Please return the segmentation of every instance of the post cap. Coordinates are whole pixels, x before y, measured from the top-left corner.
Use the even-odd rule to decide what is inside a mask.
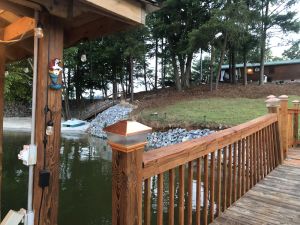
[[[276,98],[276,96],[272,95],[270,95],[266,97],[267,99]]]
[[[299,104],[300,102],[299,100],[293,100],[292,103],[295,104]]]
[[[278,99],[283,100],[288,100],[288,96],[286,95],[282,95],[278,97],[280,98]]]
[[[270,98],[265,101],[266,105],[266,107],[278,107],[279,105],[279,101],[281,101],[277,98]]]
[[[147,136],[152,130],[152,128],[144,125],[135,121],[123,120],[118,122],[103,129],[106,132],[108,137],[109,143],[112,147],[113,150],[116,150],[125,152],[129,152],[133,151],[146,144]]]

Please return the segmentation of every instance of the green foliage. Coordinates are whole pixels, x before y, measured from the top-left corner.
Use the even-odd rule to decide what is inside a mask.
[[[294,42],[291,47],[283,52],[283,54],[282,54],[285,59],[299,59],[300,57],[300,40],[299,40],[295,42]]]
[[[11,64],[10,63],[7,67],[5,79],[5,88],[4,90],[5,100],[9,102],[23,102],[27,103],[31,101],[32,95],[32,69],[28,61],[24,60]]]

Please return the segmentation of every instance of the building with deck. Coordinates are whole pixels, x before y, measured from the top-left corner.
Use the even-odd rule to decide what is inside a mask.
[[[285,81],[283,82],[294,81],[300,81],[300,59],[296,59],[292,60],[284,60],[280,61],[266,62],[264,72],[267,78],[267,82]],[[259,81],[260,64],[258,63],[247,63],[247,75],[248,81]],[[222,67],[220,79],[221,82],[229,82],[229,65],[223,65]],[[236,64],[236,75],[238,80],[242,80],[244,76],[244,64]]]

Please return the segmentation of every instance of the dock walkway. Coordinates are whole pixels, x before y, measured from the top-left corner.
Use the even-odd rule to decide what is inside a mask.
[[[300,225],[300,148],[289,149],[287,160],[284,161],[283,165],[280,165],[267,176],[257,184],[242,197],[211,223],[213,225],[224,225],[228,224],[241,225],[258,225],[269,224]]]

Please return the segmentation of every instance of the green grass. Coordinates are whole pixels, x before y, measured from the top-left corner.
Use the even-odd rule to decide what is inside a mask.
[[[162,126],[172,123],[181,126],[213,124],[214,125],[226,125],[228,126],[240,124],[268,113],[265,104],[265,99],[230,98],[207,98],[209,99],[204,99],[185,101],[177,102],[176,104],[155,108],[147,109],[141,112],[140,116],[142,120],[149,123],[154,122],[158,123]],[[290,96],[289,98],[290,106],[293,99],[300,99],[300,96]],[[158,116],[151,115],[157,111]]]

